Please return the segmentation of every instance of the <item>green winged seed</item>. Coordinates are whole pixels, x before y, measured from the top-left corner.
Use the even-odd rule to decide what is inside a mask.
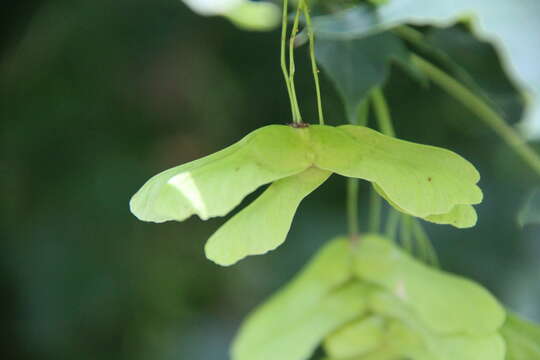
[[[377,291],[370,294],[370,311],[393,320],[387,331],[379,349],[371,353],[366,359],[379,358],[407,358],[419,360],[504,360],[505,354],[505,342],[497,332],[481,335],[472,335],[464,333],[442,334],[433,331],[420,319],[410,306],[397,297],[387,292]]]
[[[432,222],[438,224],[448,224],[454,226],[458,228],[470,228],[475,226],[478,218],[475,209],[470,205],[457,205],[448,213],[444,214],[432,215],[425,218],[426,221]]]
[[[227,266],[235,263],[248,255],[256,255],[263,254],[276,248],[284,242],[291,225],[294,215],[299,204],[302,200],[324,182],[332,173],[315,168],[311,168],[299,174],[276,181],[256,200],[230,219],[214,233],[206,243],[205,250],[207,258],[220,265]]]
[[[500,335],[495,333],[490,335],[479,337],[472,337],[465,335],[456,335],[442,336],[431,333],[425,332],[417,339],[423,344],[415,347],[410,344],[404,345],[400,355],[404,356],[402,357],[418,360],[504,360],[505,356],[505,345]],[[395,322],[393,328],[389,332],[388,341],[395,341],[395,339],[409,339],[409,342],[413,342],[414,336],[418,336],[416,332],[401,322]]]
[[[377,314],[365,320],[378,319],[384,324],[383,328],[368,326],[364,326],[365,335],[358,330],[355,337],[344,336],[346,330],[352,335],[356,326],[361,323],[357,321],[345,326],[328,337],[325,341],[325,349],[330,360],[392,360],[403,359],[426,360],[503,360],[505,356],[505,342],[497,332],[480,336],[474,336],[462,333],[452,334],[439,334],[430,329],[416,316],[411,307],[392,294],[382,290],[374,290],[369,294],[368,313]],[[327,346],[331,338],[334,343],[332,349]],[[377,340],[369,343],[369,348],[365,347],[366,341]]]
[[[253,132],[237,143],[217,153],[163,172],[150,179],[131,200],[131,211],[142,220],[160,222],[171,220],[183,220],[195,213],[204,219],[215,216],[223,216],[237,206],[246,195],[263,185],[285,177],[297,174],[312,166],[350,177],[360,178],[376,183],[397,206],[412,215],[420,217],[445,214],[451,211],[455,205],[468,205],[480,203],[483,195],[477,185],[479,174],[471,164],[453,152],[439,148],[417,144],[389,137],[365,127],[348,125],[339,127],[316,125],[299,129],[281,125],[269,125]]]
[[[501,332],[507,344],[507,355],[506,360],[540,360],[540,325],[532,323],[520,318],[516,314],[509,313],[506,321],[501,330]]]
[[[254,131],[238,142],[216,153],[203,158],[165,171],[151,178],[133,197],[130,202],[131,210],[138,218],[145,221],[162,222],[170,220],[182,221],[194,214],[198,215],[201,219],[225,215],[237,206],[245,196],[263,185],[304,171],[312,164],[308,157],[307,143],[303,140],[302,132],[287,126],[271,125]]]
[[[325,151],[319,155],[317,162],[319,167],[345,176],[365,179],[378,185],[394,203],[409,214],[422,218],[432,215],[449,213],[455,205],[469,205],[481,203],[482,193],[476,184],[480,178],[479,174],[472,164],[453,152],[441,148],[413,143],[386,136],[366,127],[346,125],[328,130],[313,126],[313,138],[317,139],[316,143],[325,143]]]
[[[482,194],[476,184],[480,177],[472,165],[459,156],[447,150],[412,143],[385,136],[373,130],[359,126],[342,126],[338,128],[320,125],[298,128],[282,125],[271,125],[254,131],[235,144],[214,154],[160,173],[149,180],[132,198],[130,204],[131,210],[140,220],[158,222],[173,220],[181,221],[195,214],[202,219],[225,215],[233,209],[249,194],[264,184],[276,182],[261,198],[218,230],[206,247],[208,257],[220,264],[231,264],[249,255],[265,253],[283,242],[299,202],[319,185],[333,172],[344,176],[360,178],[373,182],[395,207],[408,214],[439,223],[450,223],[459,227],[473,226],[477,218],[471,205],[481,202]],[[264,222],[260,219],[271,219],[276,227],[264,224],[265,232],[259,231],[259,239],[255,236],[256,228]]]
[[[352,283],[352,253],[347,239],[337,239],[328,243],[291,282],[252,313],[244,322],[234,341],[232,355],[232,360],[307,360],[324,337],[344,324],[360,316],[365,312],[367,287]]]
[[[380,346],[386,327],[386,321],[383,317],[376,315],[371,315],[359,320],[347,324],[326,338],[324,342],[324,348],[327,355],[336,359],[347,359],[367,354]]]
[[[305,360],[309,359],[325,336],[344,324],[363,314],[365,307],[361,299],[365,297],[368,288],[358,283],[350,283],[326,295],[314,306],[309,308],[302,312],[303,317],[296,317],[294,322],[286,321],[286,326],[264,334],[267,337],[264,342],[255,346],[243,347],[243,342],[233,348],[232,360]],[[276,318],[279,314],[274,314],[274,321],[281,321]]]
[[[505,311],[493,296],[481,286],[471,281],[427,266],[417,261],[387,240],[377,235],[366,235],[361,242],[356,255],[355,269],[357,276],[361,279],[380,285],[409,305],[426,326],[436,332],[442,334],[462,333],[477,336],[493,333],[502,326],[505,319]]]
[[[475,209],[470,205],[455,205],[451,211],[445,214],[432,215],[422,218],[427,221],[439,224],[448,224],[458,228],[469,228],[475,226],[477,221],[477,215]],[[384,192],[377,184],[373,184],[373,187],[378,194],[383,198],[393,207],[397,210],[406,214],[408,213],[392,202]]]

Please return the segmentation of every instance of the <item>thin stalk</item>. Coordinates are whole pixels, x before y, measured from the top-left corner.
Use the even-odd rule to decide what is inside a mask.
[[[526,142],[514,128],[507,124],[503,118],[471,91],[456,80],[426,60],[417,55],[413,55],[412,59],[416,65],[424,71],[430,79],[460,102],[489,126],[540,176],[540,156]]]
[[[369,115],[369,103],[368,99],[366,99],[359,105],[356,119],[352,119],[351,123],[355,125],[366,126],[367,126]]]
[[[392,121],[389,108],[381,88],[377,88],[372,91],[371,99],[379,128],[384,135],[395,137],[395,132]],[[370,231],[378,231],[380,226],[380,216],[382,205],[382,199],[373,188],[371,191],[370,212],[370,217],[369,221],[370,227]]]
[[[296,123],[296,114],[294,100],[293,101],[291,86],[288,73],[286,61],[286,47],[287,29],[288,17],[287,19],[288,11],[288,0],[283,0],[282,26],[281,39],[280,59],[281,67],[284,78],[291,107],[292,121]]]
[[[349,231],[350,238],[354,241],[358,240],[359,232],[358,209],[358,196],[359,180],[354,178],[347,178],[347,211]],[[368,102],[366,101],[362,104],[363,110],[359,112],[358,117],[354,121],[358,123],[364,124],[368,122],[367,121],[369,114],[369,109]],[[353,126],[356,123],[352,122]]]
[[[386,223],[385,228],[385,232],[384,230],[386,237],[387,237],[391,239],[395,242],[396,241],[397,231],[400,219],[400,213],[395,210],[391,207],[390,209]]]
[[[380,129],[382,133],[388,136],[395,137],[395,132],[390,114],[389,108],[383,93],[380,88],[377,88],[372,91],[372,95],[371,95],[378,124]]]
[[[295,87],[294,79],[295,73],[294,50],[294,44],[296,36],[298,32],[299,24],[299,19],[303,0],[299,0],[297,6],[289,43],[289,80],[292,96],[291,98],[294,104],[296,115],[296,122],[298,123],[302,122],[302,119],[298,103]]]
[[[354,178],[347,178],[347,208],[348,222],[349,234],[351,241],[356,242],[359,236],[358,206],[358,196],[359,180]]]
[[[403,246],[408,252],[412,254],[413,252],[412,226],[412,219],[411,215],[401,214],[402,219],[401,223],[400,232],[400,236]]]
[[[369,220],[369,231],[372,233],[379,233],[380,228],[381,218],[382,203],[381,198],[374,189],[372,186],[370,193],[370,197]]]
[[[309,49],[313,74],[315,85],[317,101],[319,123],[324,126],[324,116],[323,112],[321,95],[319,79],[318,73],[319,73],[317,66],[315,55],[315,42],[314,33],[311,20],[309,7],[306,0],[300,0],[303,4],[304,15],[306,20],[307,29],[309,40]]]
[[[409,26],[404,25],[394,28],[393,32],[399,36],[415,45],[420,49],[425,50],[430,50],[430,47],[425,43],[424,39],[424,35],[419,31]]]
[[[438,257],[434,248],[428,236],[420,222],[416,219],[412,219],[413,221],[413,233],[422,250],[423,255],[426,262],[430,265],[437,267],[439,267],[439,262]]]

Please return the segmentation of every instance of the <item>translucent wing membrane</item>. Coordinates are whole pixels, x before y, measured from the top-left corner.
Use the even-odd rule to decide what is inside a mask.
[[[281,245],[285,240],[298,206],[302,200],[324,182],[332,173],[315,168],[311,168],[299,174],[276,181],[258,198],[244,209],[234,216],[216,231],[210,238],[205,247],[206,256],[211,260],[221,265],[231,265],[249,255],[263,254]]]
[[[540,327],[536,324],[530,322],[520,318],[514,314],[509,314],[501,332],[507,344],[507,356],[506,360],[536,360],[540,359]]]
[[[386,198],[402,211],[426,219],[434,215],[432,221],[442,223],[454,223],[457,218],[459,227],[472,224],[472,209],[455,206],[478,204],[482,199],[482,193],[476,185],[480,176],[471,164],[453,152],[435,147],[416,144],[385,136],[373,130],[359,126],[342,126],[338,128],[314,125],[304,129],[296,129],[287,126],[273,125],[256,130],[237,143],[217,153],[158,174],[147,182],[131,200],[131,211],[142,220],[160,222],[171,220],[181,221],[195,213],[203,219],[215,216],[222,216],[234,208],[247,195],[262,185],[299,173],[312,166],[346,176],[360,178],[373,182]]]
[[[234,343],[232,354],[232,360],[309,360],[318,345],[322,344],[328,360],[394,360],[400,359],[433,360],[505,360],[506,346],[500,331],[505,318],[505,311],[485,289],[471,281],[427,267],[402,251],[388,240],[378,236],[366,235],[361,238],[359,243],[352,245],[349,239],[341,238],[330,241],[300,274],[248,318],[242,327]],[[516,353],[512,360],[537,359],[523,354],[535,354],[538,329],[510,318],[501,332],[514,343],[516,349],[518,344],[526,344],[527,353]]]
[[[477,184],[480,175],[471,164],[453,152],[430,146],[416,144],[389,137],[363,126],[346,126],[336,127],[317,125],[301,128],[279,125],[271,125],[254,131],[235,144],[214,154],[160,173],[149,180],[133,197],[130,203],[131,210],[140,220],[158,222],[173,220],[181,221],[195,214],[202,219],[225,215],[233,209],[249,194],[264,184],[273,183],[259,198],[228,221],[210,238],[206,246],[207,257],[220,265],[230,265],[249,255],[262,254],[274,249],[284,241],[299,203],[327,179],[333,171],[341,175],[371,181],[379,193],[399,211],[437,223],[448,224],[461,228],[474,226],[477,214],[471,205],[479,203],[483,196]]]
[[[307,156],[307,146],[300,131],[287,126],[273,125],[256,130],[235,144],[216,153],[203,158],[165,171],[151,178],[133,197],[130,204],[131,210],[138,218],[145,221],[162,222],[170,220],[182,221],[194,214],[198,215],[201,219],[225,215],[240,203],[243,198],[260,186],[288,176],[298,174],[310,166]]]
[[[324,348],[327,354],[333,359],[349,359],[359,357],[368,354],[381,346],[383,342],[385,332],[388,325],[386,319],[378,315],[369,315],[361,319],[351,322],[338,330],[326,338],[324,342]]]
[[[458,155],[445,149],[408,142],[383,135],[366,127],[347,125],[336,128],[317,126],[311,126],[312,141],[318,148],[316,166],[346,176],[364,179],[377,184],[391,201],[404,211],[415,216],[425,218],[429,216],[449,213],[457,205],[468,205],[480,203],[482,199],[482,192],[476,185],[480,177],[474,166]]]
[[[357,253],[357,259],[355,267],[357,276],[368,281],[378,284],[397,297],[411,308],[429,328],[439,333],[446,334],[464,333],[476,336],[493,333],[502,325],[505,319],[505,311],[492,295],[486,290],[472,281],[429,267],[417,261],[385,239],[375,235],[364,236]]]
[[[475,209],[470,205],[455,205],[450,212],[444,214],[432,215],[423,217],[424,220],[439,224],[448,224],[458,228],[469,228],[475,226],[477,221],[477,215]],[[374,188],[380,196],[384,198],[392,207],[401,212],[409,214],[392,201],[389,198],[377,184],[373,184]]]
[[[370,304],[372,310],[380,315],[385,316],[388,322],[384,335],[380,340],[379,346],[373,351],[357,359],[387,359],[408,358],[418,360],[504,360],[505,352],[505,344],[500,335],[495,331],[481,335],[473,335],[461,333],[444,334],[434,331],[419,318],[412,307],[406,304],[396,296],[389,293],[379,291],[372,294]]]
[[[350,283],[352,272],[352,255],[349,244],[344,238],[328,243],[300,274],[262,306],[247,318],[233,344],[232,359],[237,360],[293,360],[308,359],[326,335],[351,320],[361,315],[366,309],[367,287],[360,284]]]

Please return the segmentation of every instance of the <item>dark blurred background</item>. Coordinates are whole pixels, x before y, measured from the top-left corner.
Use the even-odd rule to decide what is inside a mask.
[[[183,223],[150,224],[137,221],[128,210],[129,197],[151,176],[164,169],[216,151],[262,125],[289,122],[288,102],[278,63],[279,32],[255,33],[239,31],[225,19],[197,17],[179,0],[31,0],[4,4],[0,16],[0,186],[1,233],[0,270],[1,358],[6,359],[112,359],[116,360],[227,359],[227,348],[242,317],[294,274],[325,240],[346,231],[344,179],[335,176],[302,204],[286,243],[270,255],[246,259],[234,267],[220,268],[204,258],[203,243],[224,219],[203,222],[193,218]],[[476,229],[461,231],[443,226],[426,226],[442,260],[443,267],[482,282],[514,310],[540,321],[539,227],[519,228],[515,216],[527,192],[539,180],[490,130],[442,92],[419,83],[394,66],[386,91],[400,138],[451,148],[473,162],[481,170],[485,201],[478,207],[480,220]],[[515,96],[503,83],[497,58],[481,44],[464,54],[503,100]],[[315,104],[308,60],[303,47],[297,54],[298,83],[305,119],[315,118]],[[332,84],[323,78],[326,111],[330,124],[343,123],[343,110]],[[367,204],[368,193],[365,185],[360,189],[363,205]],[[506,116],[514,122],[522,109],[516,108]]]

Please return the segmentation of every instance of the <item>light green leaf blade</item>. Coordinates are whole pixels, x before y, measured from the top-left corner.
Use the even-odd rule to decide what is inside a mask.
[[[249,316],[242,326],[233,344],[232,360],[303,360],[308,358],[325,336],[347,322],[359,316],[364,312],[367,289],[363,286],[352,283],[352,254],[349,242],[342,238],[330,241],[292,281]]]
[[[482,199],[482,192],[476,184],[480,177],[473,165],[458,155],[448,150],[431,146],[417,144],[386,136],[366,127],[346,125],[335,128],[324,126],[311,126],[310,130],[316,154],[315,164],[320,168],[335,172],[344,176],[359,178],[373,182],[382,189],[389,199],[406,212],[414,216],[424,218],[429,216],[448,213],[457,205],[478,204]]]
[[[324,342],[324,348],[327,355],[333,358],[340,359],[346,359],[364,355],[377,348],[381,343],[386,327],[386,323],[385,319],[377,315],[372,315],[365,318],[350,323],[341,328],[326,338]]]
[[[469,280],[427,266],[417,261],[387,240],[377,235],[367,235],[363,239],[357,251],[355,267],[357,276],[363,279],[380,285],[410,307],[426,326],[436,332],[443,334],[461,333],[477,336],[493,333],[502,325],[505,319],[505,311],[493,296],[481,286]]]
[[[301,201],[324,182],[332,173],[315,168],[311,168],[301,173],[274,182],[259,198],[235,215],[215,232],[206,243],[205,250],[207,258],[223,266],[231,265],[249,255],[259,255],[275,249],[284,242],[291,225],[294,215]]]
[[[501,330],[501,332],[507,344],[507,355],[506,360],[540,360],[540,326],[520,318],[516,314],[508,313],[507,320]]]
[[[540,69],[531,59],[540,58],[540,49],[537,45],[538,39],[530,34],[540,34],[540,22],[536,20],[540,10],[540,2],[536,0],[521,0],[517,2],[502,0],[393,0],[371,12],[363,6],[356,7],[337,14],[313,18],[314,26],[320,37],[339,38],[355,38],[365,36],[406,23],[425,25],[447,26],[465,17],[472,19],[476,33],[483,39],[493,42],[498,49],[500,54],[504,56],[503,63],[506,69],[532,100],[525,116],[525,122],[529,135],[539,136],[540,132]]]
[[[182,221],[194,214],[198,215],[201,219],[225,215],[240,203],[243,198],[260,186],[282,178],[300,173],[309,167],[311,163],[308,158],[304,130],[281,125],[272,125],[258,129],[251,133],[238,142],[218,152],[203,158],[165,171],[151,178],[131,199],[130,206],[132,213],[142,221],[162,222],[172,220]]]
[[[242,29],[256,31],[266,31],[274,29],[280,22],[281,16],[281,12],[278,6],[274,3],[263,1],[254,2],[249,0],[183,0],[185,4],[195,12],[204,16],[210,16],[221,15],[226,17],[237,26]]]
[[[281,11],[274,3],[263,1],[253,2],[255,1],[245,0],[233,9],[225,13],[225,16],[241,29],[255,31],[270,31],[277,27],[281,19]]]
[[[540,224],[540,188],[536,188],[528,195],[524,205],[518,214],[518,221],[521,226],[524,226],[534,224]]]
[[[390,32],[365,38],[348,40],[318,38],[316,42],[316,58],[329,77],[334,83],[343,100],[349,122],[354,122],[357,116],[359,106],[373,88],[382,85],[385,81],[389,74],[390,61],[396,61],[410,69],[414,66],[409,63],[409,52],[401,40]]]
[[[461,26],[454,26],[449,28],[432,28],[426,32],[423,44],[427,54],[438,60],[459,81],[480,97],[510,123],[515,124],[523,117],[523,109],[526,104],[523,95],[514,82],[507,77],[496,50],[491,44],[476,37]]]

